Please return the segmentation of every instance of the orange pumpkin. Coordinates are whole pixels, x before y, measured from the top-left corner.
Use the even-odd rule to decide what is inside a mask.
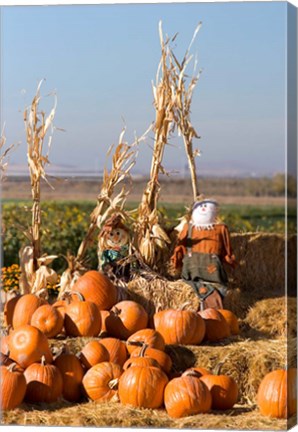
[[[98,363],[104,362],[108,362],[110,360],[110,356],[108,351],[106,347],[98,341],[96,340],[92,340],[85,345],[79,354],[79,358],[81,362],[85,367],[86,369],[90,369],[90,368]]]
[[[100,310],[110,309],[117,301],[117,288],[104,273],[93,270],[87,272],[76,281],[72,288],[72,291],[80,292],[86,300],[92,302],[96,304]]]
[[[269,417],[286,419],[297,413],[297,368],[289,368],[288,370],[278,369],[266,374],[260,384],[257,394],[257,401],[261,414]]]
[[[231,334],[230,328],[228,324],[222,314],[215,309],[209,308],[197,313],[203,318],[206,325],[206,329],[205,338],[208,341],[212,342],[216,342],[230,336]]]
[[[97,402],[118,401],[118,382],[120,377],[122,373],[122,367],[118,364],[113,363],[109,362],[103,362],[95,365],[87,371],[83,379],[83,386],[86,393],[89,398]]]
[[[138,331],[133,334],[128,338],[126,343],[127,349],[130,354],[137,348],[145,344],[149,347],[157,349],[164,351],[165,349],[165,342],[163,337],[160,333],[153,329],[146,328]]]
[[[30,325],[25,325],[18,328],[10,333],[8,345],[9,347],[9,355],[11,359],[18,363],[21,367],[26,368],[32,363],[40,361],[41,357],[45,356],[47,363],[51,363],[53,360],[52,354],[49,345],[47,337],[38,329]]]
[[[0,365],[1,386],[0,410],[9,410],[13,409],[17,407],[22,403],[25,396],[26,390],[26,380],[23,372],[18,369],[16,363],[12,363],[8,366]]]
[[[160,311],[153,315],[154,328],[163,336],[166,344],[170,344],[193,345],[201,343],[205,334],[205,324],[203,319],[195,312],[187,310],[181,310],[167,309],[169,310]]]
[[[105,321],[108,334],[114,337],[125,340],[133,334],[139,330],[146,328],[148,323],[148,315],[143,306],[133,301],[129,300],[125,300],[116,304],[110,311],[109,315]]]
[[[138,348],[133,351],[131,355],[131,358],[139,357],[142,350],[144,350],[143,353],[144,357],[148,357],[152,358],[156,360],[163,371],[168,375],[172,367],[172,362],[171,358],[168,354],[163,351],[153,348],[148,347],[144,344],[144,348]]]
[[[110,362],[112,362],[118,364],[122,367],[127,359],[128,358],[128,354],[125,343],[119,339],[115,338],[102,338],[104,339],[100,339],[100,343],[106,348],[109,354],[110,358]]]
[[[58,400],[62,395],[63,385],[63,381],[61,373],[55,365],[51,364],[46,364],[44,356],[43,356],[40,363],[34,363],[27,367],[24,373],[27,385],[25,399],[26,401],[36,403],[43,402],[50,403]]]
[[[26,294],[21,296],[18,300],[14,308],[13,316],[12,321],[13,328],[16,329],[24,325],[30,324],[32,316],[36,309],[42,305],[47,304],[46,300],[43,299],[35,295],[30,293],[31,294]]]
[[[101,329],[101,317],[98,308],[95,303],[90,301],[86,301],[80,293],[76,293],[79,299],[79,301],[74,300],[66,306],[65,310],[64,325],[66,334],[70,336],[97,336]]]
[[[234,379],[226,375],[220,374],[222,363],[219,363],[215,369],[213,374],[208,375],[204,375],[199,379],[206,384],[208,388],[211,393],[212,399],[212,409],[223,410],[231,409],[238,400],[238,386]]]
[[[173,379],[166,385],[164,396],[164,402],[166,410],[170,417],[178,418],[201,413],[207,413],[211,408],[212,400],[210,391],[205,384],[195,377],[183,374],[182,376]]]
[[[230,331],[232,335],[239,335],[240,332],[238,319],[236,315],[232,312],[230,310],[224,309],[217,309],[217,310],[225,319],[227,323],[230,328]]]
[[[83,366],[77,356],[69,352],[69,350],[65,348],[55,359],[54,364],[59,370],[62,376],[63,384],[62,394],[64,399],[71,402],[78,402],[81,398],[82,395],[81,388],[84,372]]]
[[[120,402],[125,405],[130,405],[134,407],[155,409],[160,407],[163,403],[164,389],[168,382],[168,379],[165,373],[158,367],[138,366],[132,366],[124,371],[119,380],[118,390]]]
[[[45,304],[36,309],[32,316],[30,324],[34,326],[40,330],[49,338],[53,338],[59,334],[62,330],[64,323],[63,317],[62,316],[58,309],[48,304]]]

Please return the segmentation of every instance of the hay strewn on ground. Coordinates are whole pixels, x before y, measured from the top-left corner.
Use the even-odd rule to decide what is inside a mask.
[[[68,426],[73,427],[77,426],[96,427],[126,427],[171,428],[182,429],[180,428],[203,429],[256,430],[284,430],[295,424],[295,418],[290,419],[288,424],[286,420],[271,419],[260,415],[258,410],[245,405],[237,405],[231,410],[223,412],[215,411],[209,414],[203,414],[191,416],[176,420],[171,419],[164,410],[134,409],[115,402],[111,403],[99,404],[92,402],[88,402],[72,405],[66,402],[52,404],[50,410],[48,406],[42,405],[33,407],[25,404],[11,412],[3,413],[2,424],[36,425],[43,426]]]

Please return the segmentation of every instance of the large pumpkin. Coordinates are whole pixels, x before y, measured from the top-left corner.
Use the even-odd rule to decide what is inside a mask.
[[[9,355],[11,359],[18,363],[21,367],[26,368],[32,363],[40,361],[41,357],[45,356],[47,363],[51,363],[53,359],[51,351],[49,345],[47,337],[38,329],[30,325],[25,325],[12,331],[9,336],[8,347],[9,345]]]
[[[71,402],[76,402],[80,400],[82,395],[81,388],[84,372],[83,366],[77,356],[73,354],[67,350],[63,352],[55,358],[54,364],[59,370],[62,376],[63,384],[62,394],[64,399]]]
[[[125,362],[128,358],[128,354],[125,343],[119,339],[117,338],[102,338],[104,339],[100,339],[100,343],[106,348],[108,352],[110,357],[109,361],[118,364],[122,367]]]
[[[58,309],[48,304],[45,304],[36,309],[32,316],[30,324],[34,326],[43,332],[48,338],[52,338],[58,335],[62,330],[64,324],[64,320],[61,314]]]
[[[18,369],[16,363],[12,363],[7,366],[0,366],[1,385],[0,406],[1,410],[7,410],[14,409],[22,403],[25,396],[26,390],[26,381],[23,372]]]
[[[231,334],[230,328],[223,315],[215,309],[209,308],[198,312],[201,317],[203,318],[206,325],[206,329],[205,338],[208,341],[212,342],[216,342],[230,336]]]
[[[199,379],[206,384],[208,388],[211,393],[212,399],[212,409],[220,410],[224,410],[231,409],[238,400],[238,386],[235,380],[231,377],[220,373],[220,371],[223,363],[219,363],[215,369],[213,374],[204,375]]]
[[[92,340],[87,343],[83,348],[79,354],[79,359],[86,369],[90,369],[93,366],[99,363],[103,362],[107,362],[110,360],[110,356],[108,351],[106,347],[97,340]]]
[[[187,310],[181,310],[167,309],[169,310],[160,311],[153,315],[154,328],[163,336],[166,344],[170,344],[193,345],[201,343],[205,334],[205,324],[203,319],[195,312]]]
[[[125,405],[129,405],[140,408],[149,408],[153,409],[158,408],[163,404],[164,389],[168,382],[168,379],[165,373],[158,367],[138,366],[133,366],[125,370],[119,380],[118,390],[120,402]]]
[[[153,329],[147,328],[138,331],[133,334],[128,338],[126,343],[127,349],[130,354],[138,347],[140,347],[144,344],[152,348],[158,349],[164,352],[165,348],[165,342],[163,337],[160,333]]]
[[[26,324],[30,324],[32,316],[36,309],[42,305],[48,303],[43,299],[35,295],[30,293],[31,294],[26,294],[21,296],[18,300],[14,308],[12,320],[12,324],[14,329],[16,329]]]
[[[134,301],[129,300],[125,300],[118,303],[110,310],[110,315],[105,319],[106,327],[107,331],[109,335],[117,338],[126,340],[126,339],[139,330],[146,328],[148,323],[148,315],[146,311],[143,306]]]
[[[72,291],[77,291],[81,293],[87,301],[90,301],[96,304],[100,310],[110,309],[117,301],[117,290],[116,286],[112,283],[108,277],[101,272],[92,270],[87,272],[76,281],[72,288]]]
[[[75,293],[79,300],[74,300],[69,304],[65,307],[64,325],[66,334],[70,336],[97,336],[101,329],[101,316],[98,308],[95,303],[90,301],[86,301],[81,293]]]
[[[103,362],[95,365],[87,371],[83,379],[83,386],[86,393],[89,398],[97,402],[118,401],[118,382],[121,375],[123,371],[121,365],[109,362]]]
[[[63,385],[63,381],[61,373],[55,365],[51,364],[46,364],[44,356],[43,358],[42,356],[41,363],[34,363],[27,367],[24,373],[26,380],[27,386],[25,398],[26,401],[36,403],[43,402],[50,403],[58,400],[62,395]]]
[[[170,417],[179,418],[191,415],[208,412],[211,408],[212,401],[210,392],[206,385],[197,378],[193,376],[189,376],[186,374],[181,375],[183,376],[171,380],[167,385],[165,389],[164,402],[166,410]]]
[[[290,368],[286,371],[281,369],[270,372],[264,377],[260,384],[257,395],[257,401],[261,414],[271,417],[278,418],[283,418],[285,419],[295,414],[297,410],[297,368]]]

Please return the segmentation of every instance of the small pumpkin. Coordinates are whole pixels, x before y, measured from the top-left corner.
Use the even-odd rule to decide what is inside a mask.
[[[109,310],[117,301],[117,288],[105,274],[98,271],[92,270],[88,271],[76,281],[71,290],[75,292],[80,292],[86,300],[94,303],[98,306],[99,310]]]
[[[208,388],[211,393],[212,399],[212,409],[219,410],[227,410],[232,408],[238,399],[238,386],[235,380],[231,377],[220,373],[223,363],[219,363],[214,370],[213,374],[208,375],[204,375],[199,379],[206,384]]]
[[[36,327],[29,325],[24,325],[11,332],[9,336],[8,346],[9,348],[9,355],[11,359],[18,363],[21,367],[26,368],[33,363],[40,361],[41,357],[45,356],[47,363],[51,363],[53,359],[47,337],[38,329]]]
[[[186,373],[185,373],[180,377],[175,378],[170,381],[165,388],[164,399],[165,408],[170,417],[179,418],[201,413],[207,413],[211,408],[212,401],[211,394],[207,386],[197,378]]]
[[[14,308],[12,320],[12,324],[14,329],[16,329],[24,325],[30,324],[32,316],[36,309],[42,305],[47,304],[47,301],[42,298],[35,295],[35,294],[30,293],[21,296],[18,300]]]
[[[239,335],[240,332],[238,319],[236,315],[231,311],[226,309],[217,309],[217,310],[225,319],[230,329],[231,335]]]
[[[81,398],[82,394],[81,387],[84,374],[84,370],[82,365],[80,361],[77,356],[71,353],[66,345],[62,349],[55,359],[54,364],[59,370],[62,376],[63,384],[62,394],[64,399],[71,402],[78,402]]]
[[[134,407],[155,409],[160,407],[163,403],[164,389],[168,382],[168,379],[166,375],[160,368],[152,366],[132,366],[124,371],[119,380],[118,390],[120,402],[125,405],[130,405]]]
[[[158,350],[165,351],[165,342],[163,336],[157,331],[153,329],[147,328],[138,331],[133,334],[128,338],[126,343],[127,349],[130,354],[138,347],[142,346],[144,344],[151,348],[160,349]]]
[[[83,385],[85,392],[89,398],[97,402],[118,401],[118,382],[121,375],[123,371],[121,365],[109,362],[102,362],[95,365],[88,370],[85,375],[83,379]]]
[[[97,336],[101,329],[101,317],[100,313],[96,304],[90,301],[86,301],[83,296],[83,295],[76,291],[76,296],[78,297],[78,301],[74,300],[66,306],[65,311],[64,324],[65,330],[67,335],[72,336]]]
[[[205,324],[203,319],[195,312],[188,310],[181,310],[167,309],[156,313],[153,317],[154,325],[155,329],[163,336],[166,344],[196,345],[201,343],[205,334]]]
[[[262,380],[259,386],[257,394],[257,403],[262,415],[277,418],[281,418],[286,419],[297,413],[297,368],[290,368],[287,370],[279,369],[268,373]]]
[[[100,339],[100,343],[106,348],[108,352],[110,357],[109,361],[118,364],[122,367],[127,359],[128,359],[128,354],[125,343],[119,339],[115,338],[102,338],[104,339]]]
[[[34,326],[40,330],[49,338],[53,338],[60,334],[62,330],[64,324],[64,320],[61,314],[58,309],[48,304],[45,304],[36,309],[32,316],[30,324]]]
[[[84,366],[87,369],[91,369],[90,368],[98,363],[104,362],[108,362],[110,360],[110,356],[108,351],[106,347],[97,340],[92,340],[85,345],[81,351],[78,356],[81,362]]]
[[[130,300],[124,300],[114,305],[105,321],[107,331],[109,335],[120,339],[125,340],[133,334],[139,330],[146,328],[148,323],[148,315],[146,311],[143,306],[134,301]]]
[[[142,350],[143,350],[143,353],[144,357],[149,357],[157,361],[162,370],[167,374],[169,374],[172,367],[172,362],[171,358],[166,352],[153,348],[151,348],[144,344],[144,348],[138,348],[133,351],[131,355],[131,358],[139,357]]]
[[[212,342],[216,342],[221,340],[231,335],[230,327],[222,314],[215,309],[211,308],[206,309],[198,312],[198,313],[204,320],[206,327],[205,340]]]
[[[25,399],[27,402],[36,403],[44,402],[49,403],[57,401],[62,396],[63,386],[63,381],[61,373],[59,369],[55,365],[51,364],[46,364],[45,358],[46,357],[42,356],[41,363],[34,363],[27,367],[24,373],[27,385]]]
[[[10,410],[15,408],[19,406],[23,401],[25,396],[26,390],[26,380],[24,375],[22,371],[20,371],[15,362],[7,366],[0,366],[1,386],[0,410]]]

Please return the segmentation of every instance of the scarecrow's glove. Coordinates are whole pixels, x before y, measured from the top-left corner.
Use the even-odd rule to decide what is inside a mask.
[[[173,256],[171,257],[171,261],[175,269],[178,269],[182,267],[183,262],[183,258],[185,254],[185,247],[183,246],[177,246],[174,250]]]

